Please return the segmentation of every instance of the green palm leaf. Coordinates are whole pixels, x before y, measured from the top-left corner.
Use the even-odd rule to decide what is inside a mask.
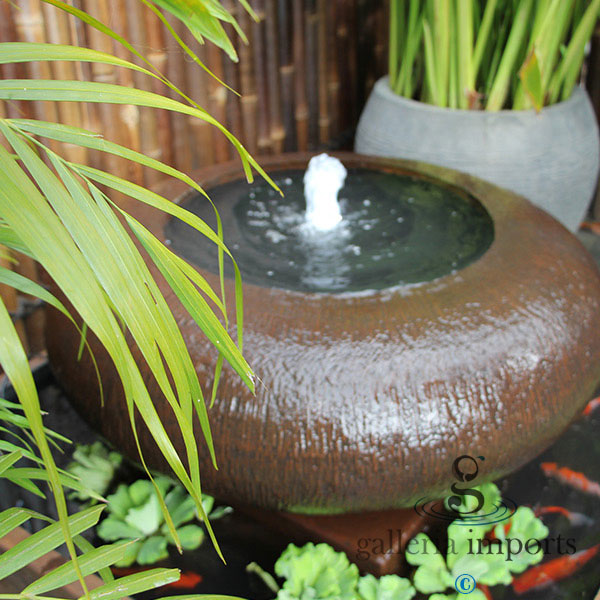
[[[219,237],[199,217],[176,204],[167,200],[158,194],[126,180],[94,168],[81,165],[71,165],[78,174],[117,191],[166,213],[181,220],[206,236],[227,254],[231,256],[228,250]],[[235,273],[236,293],[236,319],[238,331],[238,345],[241,353],[242,347],[242,340],[243,318],[241,292],[241,275],[237,264],[233,261]],[[249,366],[246,371],[237,372],[253,392],[254,384]]]
[[[37,512],[27,509],[19,507],[13,507],[1,512],[0,513],[0,539],[15,529],[32,518],[35,518],[44,520],[48,518]]]
[[[193,416],[197,416],[214,462],[214,452],[206,408],[197,375],[171,311],[133,241],[131,233],[137,237],[219,353],[211,397],[213,403],[223,360],[227,359],[247,385],[254,389],[253,373],[241,354],[243,317],[240,273],[234,260],[238,346],[229,336],[222,257],[231,255],[223,243],[222,226],[217,213],[217,232],[193,215],[161,197],[110,174],[69,163],[43,145],[35,135],[108,153],[179,179],[204,195],[204,191],[190,177],[167,165],[101,138],[98,134],[58,124],[18,119],[0,121],[0,131],[12,150],[0,149],[0,245],[34,259],[45,269],[68,300],[67,306],[47,289],[5,268],[0,268],[0,282],[37,297],[64,314],[82,333],[81,351],[87,345],[86,332],[89,327],[107,351],[116,366],[125,394],[127,414],[144,469],[134,414],[139,413],[173,471],[191,495],[218,552],[218,546],[202,505],[197,443],[194,435]],[[24,414],[14,413],[15,407],[0,400],[0,419],[24,428],[24,438],[11,432],[23,444],[23,448],[2,439],[0,447],[0,475],[41,494],[34,481],[48,481],[56,500],[59,519],[0,557],[0,578],[65,541],[72,560],[27,588],[22,595],[41,594],[79,578],[86,596],[108,600],[152,588],[178,578],[177,571],[155,570],[113,582],[107,567],[126,551],[126,544],[94,549],[77,534],[97,521],[99,511],[68,516],[62,486],[77,489],[82,485],[56,467],[49,446],[54,435],[43,426],[39,401],[24,351],[5,306],[0,303],[0,361],[17,394]],[[275,185],[232,134],[166,78],[124,38],[93,17],[61,0],[42,0],[112,38],[143,62],[143,66],[95,50],[55,44],[0,43],[0,64],[34,61],[85,61],[132,69],[161,81],[184,101],[179,101],[146,91],[94,82],[76,81],[0,80],[0,100],[30,100],[129,104],[172,111],[201,119],[218,128],[237,149],[248,181],[252,181],[252,168]],[[221,298],[195,269],[164,246],[132,216],[121,212],[95,183],[102,183],[187,222],[218,245]],[[245,39],[236,22],[217,0],[141,0],[161,18],[182,48],[201,66],[206,68],[166,22],[162,9],[184,21],[198,40],[209,39],[235,58],[235,51],[222,25],[230,25]],[[125,332],[129,332],[153,374],[178,423],[184,445],[184,456],[179,456],[161,422],[127,342]],[[0,532],[10,531],[36,514],[22,509],[10,509],[1,514]],[[108,583],[89,594],[82,577],[98,570]],[[177,534],[161,494],[157,494],[171,536],[177,541]],[[15,465],[22,456],[38,465],[24,468]],[[212,301],[224,320],[223,326],[206,301]],[[39,448],[39,458],[26,440],[27,436]],[[241,6],[256,18],[246,0],[240,0]],[[1,251],[7,260],[14,261],[13,254]],[[84,551],[78,558],[75,545]]]
[[[105,567],[109,566],[122,559],[134,540],[101,546],[86,553],[78,559],[82,575],[86,576],[94,573]],[[72,560],[43,575],[23,590],[23,594],[40,595],[74,582],[78,579],[77,573]]]
[[[54,523],[36,533],[19,542],[0,556],[0,580],[14,573],[27,565],[32,561],[43,556],[64,543],[64,534],[62,530],[62,523]],[[104,507],[96,506],[77,513],[68,517],[66,524],[72,537],[96,524]]]
[[[6,161],[9,167],[5,175],[9,178],[13,166],[12,181],[20,183],[31,192],[18,203],[16,185],[6,185],[0,193],[6,195],[5,219],[28,245],[36,258],[69,297],[74,307],[95,333],[111,355],[123,381],[130,420],[137,441],[133,409],[135,405],[161,448],[166,459],[196,501],[199,514],[203,514],[197,466],[197,452],[191,421],[186,421],[171,389],[156,344],[158,342],[173,373],[186,414],[191,416],[192,406],[201,396],[194,369],[172,316],[163,298],[164,309],[159,315],[160,293],[155,295],[156,305],[145,301],[151,312],[142,320],[138,304],[150,295],[151,277],[141,284],[128,264],[131,281],[123,276],[123,256],[128,256],[127,249],[120,246],[115,256],[94,229],[79,226],[93,215],[82,216],[82,205],[91,210],[94,203],[82,195],[78,203],[69,193],[77,195],[85,193],[73,179],[69,181],[69,192],[28,146],[0,124],[2,130],[37,181],[52,206],[48,205],[12,159]],[[113,312],[113,307],[131,330],[145,357],[155,368],[155,374],[178,419],[184,439],[194,479],[192,483],[159,418]],[[19,218],[23,210],[30,214],[37,214],[36,227],[31,228]],[[165,321],[169,316],[172,321],[171,335],[163,339],[154,335],[164,333]],[[107,232],[106,225],[96,213],[94,225]],[[190,398],[189,381],[194,381],[198,395]],[[212,451],[212,444],[208,434],[207,441]],[[111,242],[117,243],[113,233]],[[48,243],[52,238],[59,243]],[[2,149],[1,154],[9,155]]]
[[[100,63],[132,69],[153,77],[158,77],[150,71],[144,68],[110,54],[91,49],[68,45],[44,43],[1,42],[0,47],[0,64],[17,63],[35,61],[76,61]]]
[[[16,462],[21,459],[23,455],[19,449],[11,453],[0,457],[0,476],[12,466]]]
[[[91,600],[119,600],[123,597],[124,593],[131,595],[150,589],[160,587],[176,581],[180,578],[180,571],[177,569],[150,569],[135,574],[120,578],[112,582],[107,583],[89,592]]]
[[[251,156],[243,146],[225,127],[203,110],[151,92],[117,85],[90,81],[44,80],[0,80],[0,99],[9,100],[31,100],[85,102],[134,105],[152,108],[159,108],[195,117],[211,124],[218,128],[229,140],[236,149],[241,159],[245,174],[249,182],[253,182],[252,166],[274,187],[278,189],[274,182]]]
[[[14,467],[4,472],[3,477],[19,485],[30,483],[35,480],[48,482],[50,478],[47,471],[43,468],[27,467]],[[63,487],[79,492],[87,492],[93,498],[98,501],[102,501],[103,497],[88,489],[83,485],[73,476],[67,473],[58,472],[58,476],[59,480]]]
[[[0,363],[3,367],[6,375],[12,383],[22,405],[30,427],[47,469],[50,483],[54,496],[60,521],[59,526],[62,533],[62,541],[66,543],[71,556],[75,557],[75,550],[70,532],[66,503],[57,468],[55,464],[46,438],[42,421],[38,395],[23,347],[4,303],[0,301],[0,330],[2,334],[0,338]],[[8,552],[0,556],[0,573],[2,573],[2,561],[6,559]],[[7,154],[4,149],[0,146],[0,165],[1,161],[1,154]],[[87,589],[81,577],[84,592],[88,593]],[[2,202],[2,190],[0,194],[0,202]],[[0,179],[5,174],[1,172]]]
[[[89,131],[60,124],[22,119],[11,119],[5,121],[9,126],[19,132],[25,132],[66,143],[73,144],[111,154],[134,162],[180,180],[188,185],[210,200],[206,193],[192,178],[178,170],[157,160],[125,147],[107,140],[100,136]],[[219,299],[204,279],[192,268],[196,285],[217,305],[223,316],[227,318],[224,302]],[[198,220],[202,225],[201,231],[212,238],[219,247],[219,252],[226,252],[235,264],[233,257],[222,242],[222,235],[214,236],[214,232],[206,225],[202,221]],[[236,297],[241,308],[241,289],[236,289]],[[215,208],[219,231],[221,228],[220,218]],[[219,276],[223,277],[222,270]]]
[[[205,37],[223,49],[233,61],[238,61],[237,54],[221,23],[221,21],[232,25],[243,41],[247,44],[247,39],[234,18],[229,14],[217,0],[153,0],[155,4],[166,10],[182,21],[198,41],[202,44]]]

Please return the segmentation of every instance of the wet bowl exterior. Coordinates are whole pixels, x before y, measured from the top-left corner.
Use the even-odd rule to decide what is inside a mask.
[[[219,469],[214,470],[198,430],[203,489],[227,501],[312,514],[354,512],[410,506],[424,497],[440,498],[455,481],[451,465],[459,455],[484,456],[477,483],[505,475],[529,461],[556,439],[580,412],[600,382],[600,275],[594,262],[576,238],[552,217],[515,194],[459,172],[419,163],[368,157],[339,153],[344,165],[433,178],[470,192],[484,205],[494,221],[495,239],[482,257],[462,270],[427,283],[360,295],[313,294],[244,285],[244,353],[260,380],[254,397],[229,367],[224,369],[215,406],[209,410]],[[78,334],[57,312],[48,312],[47,346],[54,371],[79,411],[115,445],[135,458],[137,453],[128,422],[122,389],[110,359],[92,338],[104,383],[105,403],[100,405],[96,378],[89,356],[77,362]],[[204,389],[210,390],[216,353],[161,277],[156,275],[184,335]],[[180,451],[175,418],[137,352],[140,365],[159,412]],[[196,173],[196,180],[207,189],[241,177],[238,164],[213,167]],[[280,155],[261,161],[267,171],[306,167],[309,154]],[[146,429],[140,425],[140,440],[149,463],[162,469],[166,465]],[[138,215],[160,237],[167,219],[155,211]],[[185,189],[170,182],[160,190],[170,198],[185,198]],[[218,277],[204,271],[205,278],[218,289]]]

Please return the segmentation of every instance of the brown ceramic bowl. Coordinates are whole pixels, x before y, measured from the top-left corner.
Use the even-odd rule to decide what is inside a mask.
[[[551,217],[518,196],[467,175],[423,164],[339,154],[346,166],[428,176],[458,187],[475,196],[493,218],[494,242],[478,260],[457,272],[423,284],[360,296],[302,293],[245,284],[245,355],[262,382],[254,398],[231,369],[224,369],[217,401],[209,412],[220,470],[215,472],[206,453],[201,456],[204,489],[228,501],[308,513],[352,512],[409,506],[422,497],[441,497],[453,482],[452,463],[460,455],[484,456],[477,483],[510,473],[545,449],[576,417],[600,381],[600,279],[597,267],[576,238]],[[107,397],[101,408],[91,362],[77,363],[78,334],[55,312],[48,314],[48,351],[56,373],[80,411],[120,448],[135,457],[136,452],[124,411],[123,394],[107,355],[97,352]],[[163,281],[159,280],[185,335],[203,385],[209,389],[215,353]],[[238,163],[201,170],[194,176],[207,190],[242,177]],[[263,159],[266,171],[305,167],[310,155],[299,154]],[[174,427],[174,419],[151,377],[145,378],[168,427]],[[162,467],[160,454],[142,428],[142,445],[150,463]],[[167,218],[155,213],[140,216],[161,236]],[[161,191],[173,200],[181,197],[185,189],[170,182]],[[204,276],[217,287],[217,277],[205,271]]]

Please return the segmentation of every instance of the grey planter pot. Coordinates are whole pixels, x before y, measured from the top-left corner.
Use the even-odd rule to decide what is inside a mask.
[[[359,121],[355,143],[356,153],[411,159],[448,167],[474,175],[522,195],[551,214],[572,231],[578,227],[583,219],[595,189],[600,160],[598,128],[591,104],[585,90],[577,88],[569,100],[545,108],[538,114],[534,111],[505,111],[493,112],[460,110],[441,108],[398,96],[391,91],[386,76],[377,82]]]

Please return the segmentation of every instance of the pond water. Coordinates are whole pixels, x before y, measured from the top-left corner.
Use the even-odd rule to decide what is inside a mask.
[[[349,169],[345,184],[338,194],[343,220],[330,231],[314,230],[306,221],[302,170],[277,171],[274,179],[284,193],[283,198],[263,180],[249,185],[242,179],[207,190],[222,217],[226,244],[238,262],[244,282],[267,287],[275,287],[298,291],[334,293],[374,290],[429,281],[462,269],[480,257],[492,243],[494,235],[492,219],[482,205],[469,195],[424,179],[362,169]],[[217,249],[214,244],[175,218],[167,224],[165,235],[174,251],[204,269],[217,273]],[[185,200],[182,205],[216,228],[214,212],[208,201],[198,194]],[[228,276],[234,275],[229,267]]]

